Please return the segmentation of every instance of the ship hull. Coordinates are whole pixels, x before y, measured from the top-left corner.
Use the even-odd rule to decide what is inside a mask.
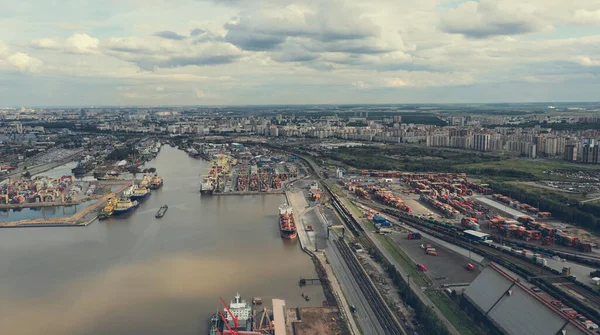
[[[110,213],[100,213],[98,217],[99,220],[105,220],[109,218],[112,214],[113,213],[108,214]]]
[[[281,233],[281,237],[285,239],[292,240],[297,238],[297,232],[290,233],[282,231]]]
[[[113,215],[120,215],[125,214],[131,212],[136,209],[139,205],[135,205],[125,209],[115,209],[113,213]]]
[[[143,195],[131,195],[130,199],[133,201],[134,200],[140,200],[145,199],[150,196],[151,193],[149,192]]]
[[[163,183],[160,183],[156,184],[150,184],[149,187],[150,189],[154,190],[158,189],[163,186]]]

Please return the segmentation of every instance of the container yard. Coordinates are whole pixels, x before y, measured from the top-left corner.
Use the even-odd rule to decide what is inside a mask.
[[[495,193],[486,185],[468,180],[466,174],[436,173],[411,173],[391,171],[386,172],[368,171],[355,171],[342,183],[348,192],[362,201],[376,202],[406,213],[422,217],[454,227],[458,230],[484,231],[491,234],[494,238],[537,245],[548,248],[570,250],[574,252],[589,253],[594,251],[596,244],[584,237],[581,230],[571,228],[566,224],[550,220],[552,214],[548,212],[541,212],[535,206],[517,201],[507,196]]]
[[[0,188],[0,208],[24,208],[69,205],[75,205],[103,195],[106,189],[103,185],[93,182],[75,181],[74,176],[63,176],[59,178],[37,177],[30,179],[9,179],[2,182]]]
[[[201,176],[203,177],[200,187],[201,195],[233,195],[256,194],[282,194],[284,185],[298,178],[299,172],[298,166],[289,155],[276,154],[267,149],[254,147],[248,148],[236,144],[218,146],[208,145],[193,150],[197,152],[202,152],[202,157],[211,157],[211,170]]]

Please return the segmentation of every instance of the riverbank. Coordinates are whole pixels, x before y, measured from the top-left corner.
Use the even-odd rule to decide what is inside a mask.
[[[95,220],[97,216],[96,213],[100,208],[106,204],[108,200],[119,195],[132,185],[127,183],[117,190],[101,197],[94,203],[82,210],[67,218],[46,218],[23,220],[8,222],[0,222],[0,228],[38,227],[51,227],[82,226],[86,226]]]

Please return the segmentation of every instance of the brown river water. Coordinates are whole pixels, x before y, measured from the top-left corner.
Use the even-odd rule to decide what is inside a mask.
[[[298,242],[282,241],[278,228],[278,206],[285,201],[282,195],[254,196],[223,196],[201,197],[198,191],[200,175],[208,171],[208,163],[190,158],[184,152],[164,145],[157,158],[145,166],[155,167],[165,183],[162,189],[155,191],[130,215],[93,223],[86,227],[24,228],[0,229],[0,334],[66,334],[89,335],[124,334],[207,334],[209,317],[220,307],[219,296],[228,301],[238,292],[248,301],[258,295],[269,305],[272,298],[286,299],[287,307],[320,306],[324,298],[320,286],[299,288],[297,284],[300,277],[315,278],[316,274],[311,259],[299,249]],[[163,219],[155,219],[154,214],[164,203],[170,207]],[[301,297],[302,291],[313,298],[307,303]]]

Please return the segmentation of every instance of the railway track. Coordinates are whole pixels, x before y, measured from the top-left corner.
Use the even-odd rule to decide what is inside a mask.
[[[353,254],[349,246],[340,237],[335,243],[342,257],[355,277],[363,293],[367,299],[369,304],[381,326],[386,333],[392,335],[407,335],[406,331],[401,327],[397,320],[393,317],[393,313],[389,310],[385,302],[381,296],[373,285],[368,276],[358,261]]]
[[[505,267],[535,283],[553,296],[565,303],[569,304],[576,308],[589,319],[600,325],[600,294],[589,287],[577,284],[574,281],[556,273],[547,268],[533,263],[526,259],[515,256],[493,247],[476,243],[469,243],[463,238],[456,235],[457,232],[441,227],[432,228],[397,215],[391,214],[389,209],[379,205],[362,203],[363,205],[395,217],[401,222],[448,242],[473,251]]]

